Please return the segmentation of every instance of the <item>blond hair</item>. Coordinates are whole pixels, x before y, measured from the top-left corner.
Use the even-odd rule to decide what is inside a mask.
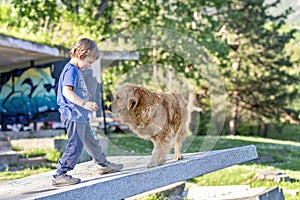
[[[81,55],[83,55],[85,57],[91,57],[97,59],[100,57],[100,52],[95,41],[91,40],[87,38],[82,38],[77,42],[75,43],[69,53],[72,58],[76,57],[77,58]]]

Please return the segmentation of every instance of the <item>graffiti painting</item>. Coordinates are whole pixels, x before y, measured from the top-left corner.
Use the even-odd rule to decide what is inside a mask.
[[[29,123],[35,121],[44,121],[51,120],[51,116],[47,116],[47,113],[57,113],[58,107],[56,100],[56,91],[58,79],[61,69],[61,63],[55,64],[51,63],[43,66],[30,67],[22,69],[18,69],[0,74],[0,104],[1,124],[7,124],[22,123],[20,124]]]

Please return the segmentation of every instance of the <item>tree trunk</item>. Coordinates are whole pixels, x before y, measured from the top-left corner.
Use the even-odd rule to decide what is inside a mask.
[[[194,98],[192,93],[190,93],[188,97],[188,102],[187,106],[188,116],[186,124],[186,127],[188,131],[188,133],[192,132],[191,130],[191,126],[190,126],[192,119],[191,121],[192,117],[193,107],[193,102]]]
[[[267,138],[268,136],[268,131],[269,125],[266,123],[264,123],[264,126],[263,137]]]
[[[267,138],[265,137],[267,137],[268,129],[268,124],[264,122],[260,117],[259,119],[259,126],[258,124],[259,130],[259,136]]]
[[[168,78],[167,81],[168,79],[167,84],[167,88],[170,89],[172,88],[173,72],[173,68],[170,66],[166,67],[167,70],[168,68]]]
[[[157,54],[156,43],[156,39],[154,39],[153,42],[153,46],[154,46],[152,54],[153,58],[153,81],[156,82],[157,82]]]
[[[232,96],[232,100],[231,115],[229,125],[230,135],[236,135],[236,130],[238,115],[238,106],[239,102],[238,95],[238,91],[233,91]],[[234,74],[237,70],[238,71],[240,64],[240,59],[238,58],[237,57],[235,62],[233,62],[232,67]]]
[[[232,101],[231,114],[229,125],[230,135],[236,135],[236,128],[238,116],[238,93],[237,91],[233,91],[232,97]]]
[[[195,94],[191,93],[190,93],[188,97],[188,102],[187,106],[188,116],[186,124],[186,127],[188,131],[188,134],[193,134],[193,129],[196,127],[192,127],[192,120],[193,122],[192,118],[193,112],[203,112],[203,111],[199,106],[198,108],[195,104],[196,98]],[[195,134],[197,134],[196,132]],[[197,125],[198,127],[198,124]]]
[[[100,4],[97,9],[97,13],[95,17],[97,19],[99,19],[107,6],[108,2],[108,0],[102,0]]]

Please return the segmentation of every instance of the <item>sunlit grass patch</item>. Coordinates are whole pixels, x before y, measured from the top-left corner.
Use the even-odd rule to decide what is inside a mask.
[[[50,165],[46,165],[30,167],[21,170],[15,171],[10,171],[7,169],[6,171],[2,172],[0,172],[0,182],[6,181],[9,180],[13,180],[23,178],[31,175],[38,174],[45,172],[47,172],[53,169],[55,169],[56,164],[52,164]]]

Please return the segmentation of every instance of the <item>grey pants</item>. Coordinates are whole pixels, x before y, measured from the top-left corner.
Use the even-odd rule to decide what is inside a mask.
[[[78,161],[83,149],[84,148],[97,164],[104,163],[106,162],[106,155],[103,153],[102,148],[99,143],[98,137],[95,133],[91,128],[89,123],[80,123],[68,120],[61,115],[61,121],[65,126],[67,131],[68,137],[68,142],[66,146],[66,149],[62,156],[59,160],[57,164],[57,174],[62,174],[68,171],[73,170]]]

